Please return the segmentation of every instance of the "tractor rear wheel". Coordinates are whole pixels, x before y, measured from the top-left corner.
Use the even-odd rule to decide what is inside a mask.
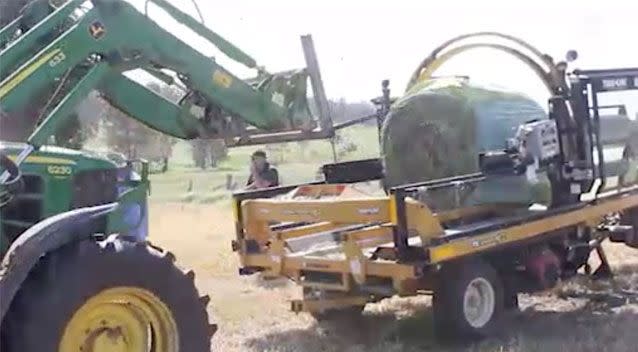
[[[45,256],[36,267],[18,293],[2,326],[3,352],[78,351],[125,351],[176,352],[181,351],[210,352],[210,336],[214,333],[214,326],[209,326],[206,308],[208,297],[199,297],[192,272],[184,273],[174,265],[174,256],[143,243],[131,243],[114,235],[103,241],[88,240],[71,244]]]

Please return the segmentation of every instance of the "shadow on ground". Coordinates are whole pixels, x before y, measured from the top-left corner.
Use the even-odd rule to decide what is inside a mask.
[[[637,267],[620,269],[616,280],[592,283],[580,280],[552,294],[521,296],[521,311],[510,315],[504,321],[503,328],[493,337],[487,340],[471,343],[443,344],[435,340],[432,324],[432,312],[428,300],[410,304],[409,314],[405,315],[405,306],[400,305],[395,309],[384,309],[380,312],[373,306],[361,316],[339,321],[317,323],[305,329],[295,329],[271,333],[248,340],[244,344],[245,350],[256,351],[288,352],[307,351],[391,351],[442,351],[557,352],[561,351],[604,352],[632,352],[638,350],[638,314]]]

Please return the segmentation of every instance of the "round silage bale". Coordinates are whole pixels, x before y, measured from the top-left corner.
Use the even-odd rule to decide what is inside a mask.
[[[426,81],[414,87],[393,105],[384,123],[382,134],[382,158],[384,163],[386,187],[466,174],[479,171],[478,157],[481,151],[505,149],[508,138],[513,138],[519,125],[532,120],[548,118],[539,104],[523,94],[475,85],[465,78],[448,78]],[[464,189],[465,194],[445,197],[464,200],[472,204],[490,202],[531,203],[536,201],[537,187],[530,184],[525,177],[516,176],[504,182],[505,188],[490,180],[477,186]]]
[[[390,186],[421,181],[472,172],[478,159],[477,155],[470,150],[475,145],[474,120],[472,113],[462,97],[443,90],[437,91],[426,91],[421,94],[413,94],[395,103],[384,124],[382,134],[382,145],[386,182]]]

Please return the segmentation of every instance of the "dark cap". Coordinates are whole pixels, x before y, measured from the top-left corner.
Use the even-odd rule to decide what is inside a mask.
[[[267,157],[265,151],[261,150],[256,150],[252,155],[253,158],[258,157],[266,158]]]

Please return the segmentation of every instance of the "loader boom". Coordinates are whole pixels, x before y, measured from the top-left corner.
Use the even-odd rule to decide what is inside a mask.
[[[283,140],[326,138],[333,135],[324,113],[319,122],[310,113],[306,92],[309,70],[301,69],[272,75],[259,68],[256,80],[244,81],[161,27],[125,0],[70,0],[55,8],[47,1],[36,1],[29,4],[20,17],[0,30],[0,123],[7,125],[14,119],[24,118],[24,111],[36,101],[45,102],[38,110],[37,127],[27,140],[35,149],[47,143],[56,130],[62,126],[78,104],[92,91],[97,91],[109,103],[131,117],[162,133],[183,139],[204,138],[224,138],[230,146],[250,144]],[[256,61],[231,43],[164,0],[151,0],[172,17],[214,45],[230,58],[250,68],[257,68]],[[165,99],[128,77],[125,73],[137,69],[143,70],[170,84],[179,81],[185,96],[177,103]]]

